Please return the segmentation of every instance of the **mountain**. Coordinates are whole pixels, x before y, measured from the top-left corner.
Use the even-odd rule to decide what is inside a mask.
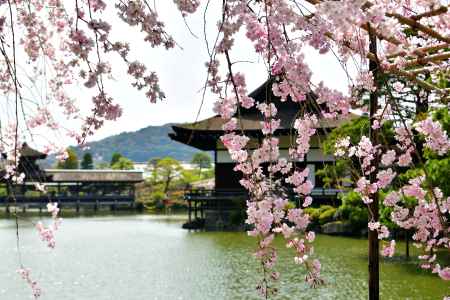
[[[170,156],[181,161],[191,161],[192,156],[199,151],[199,150],[171,140],[167,134],[172,131],[171,124],[166,124],[161,126],[149,126],[134,132],[125,132],[102,139],[98,141],[87,143],[88,150],[82,151],[78,146],[75,150],[80,160],[85,152],[90,152],[93,156],[96,163],[103,161],[109,162],[113,153],[118,152],[135,162],[146,162],[152,158]]]

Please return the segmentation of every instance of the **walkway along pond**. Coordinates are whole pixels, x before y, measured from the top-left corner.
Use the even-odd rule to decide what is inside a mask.
[[[194,232],[181,229],[181,224],[186,221],[186,216],[116,215],[112,216],[81,217],[64,219],[62,226],[58,232],[56,249],[51,251],[40,241],[34,228],[25,220],[21,222],[22,253],[24,264],[32,269],[32,277],[38,280],[44,291],[43,300],[94,299],[98,300],[115,299],[133,300],[148,299],[187,299],[191,300],[216,299],[257,299],[255,286],[260,275],[257,262],[251,255],[256,241],[241,232]],[[304,282],[304,268],[294,265],[289,251],[278,241],[280,248],[279,269],[282,274],[279,284],[280,293],[275,299],[367,299],[367,240],[319,235],[315,243],[316,253],[321,259],[326,286],[311,290]],[[441,299],[450,293],[449,283],[418,269],[416,259],[406,262],[401,256],[381,261],[381,299]],[[16,272],[18,265],[17,260],[14,219],[0,219],[0,254],[3,259],[0,265],[0,299],[15,300],[29,299],[31,291]],[[399,242],[399,253],[403,254],[404,244]],[[416,254],[413,246],[412,255]]]

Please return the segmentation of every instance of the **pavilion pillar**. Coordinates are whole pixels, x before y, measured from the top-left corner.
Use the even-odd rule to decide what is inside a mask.
[[[194,204],[194,215],[195,219],[198,219],[198,201],[195,201]]]
[[[192,220],[192,216],[191,218],[192,210],[191,201],[189,198],[188,203],[188,216],[189,224]]]
[[[201,219],[204,219],[204,202],[205,201],[201,200],[200,205],[201,205],[200,208],[200,213]]]
[[[368,270],[369,276],[368,280],[369,292],[369,300],[379,300],[379,245],[378,232],[375,230],[369,230],[368,235],[369,250],[368,257]],[[378,129],[373,129],[372,125],[374,124],[376,112],[377,112],[378,106],[379,70],[377,61],[369,60],[369,70],[372,72],[376,89],[370,93],[369,116],[370,123],[369,130],[369,136],[373,146],[378,144],[379,136]],[[372,201],[368,206],[369,210],[369,221],[375,222],[379,221],[379,196],[378,191],[373,194]],[[376,59],[377,55],[377,39],[369,23],[369,41],[370,39],[369,50],[370,52]],[[377,153],[372,161],[372,165],[376,168],[369,174],[369,179],[371,184],[377,181],[376,175],[378,172],[379,159]]]

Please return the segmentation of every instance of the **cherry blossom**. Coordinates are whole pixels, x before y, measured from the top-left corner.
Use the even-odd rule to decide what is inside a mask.
[[[220,139],[236,163],[235,170],[242,173],[241,183],[250,195],[247,204],[248,223],[252,228],[248,233],[259,240],[255,255],[262,263],[266,277],[256,289],[265,297],[277,291],[270,284],[281,276],[274,270],[277,260],[277,252],[271,241],[280,233],[294,252],[294,262],[306,267],[308,272],[305,280],[313,286],[320,284],[321,263],[313,257],[312,237],[306,230],[310,219],[302,208],[285,209],[289,187],[306,208],[311,202],[312,183],[307,179],[309,169],[296,167],[295,161],[302,161],[310,149],[312,137],[323,120],[334,121],[356,108],[367,111],[361,95],[377,91],[384,77],[399,76],[393,87],[393,93],[402,94],[411,83],[427,90],[439,105],[445,104],[446,93],[436,88],[436,77],[449,66],[434,59],[432,66],[426,64],[427,54],[445,54],[445,48],[438,47],[429,52],[423,48],[436,47],[436,42],[448,36],[450,21],[447,13],[435,13],[442,6],[442,2],[417,0],[405,1],[308,1],[311,11],[295,1],[281,0],[249,1],[225,0],[217,24],[217,41],[210,51],[210,60],[205,63],[208,76],[204,86],[218,97],[213,110],[224,119],[225,134]],[[123,114],[119,99],[115,99],[108,89],[112,76],[121,67],[107,64],[109,55],[116,55],[122,61],[131,86],[141,92],[152,102],[165,99],[158,74],[131,55],[129,40],[112,40],[115,21],[105,19],[107,9],[112,9],[131,30],[140,31],[149,48],[173,49],[177,44],[168,32],[155,7],[143,0],[121,1],[113,4],[101,0],[79,1],[66,7],[64,1],[0,1],[0,8],[11,8],[13,15],[0,17],[0,33],[2,62],[0,66],[0,90],[4,96],[14,98],[13,111],[19,114],[18,105],[23,99],[31,78],[43,78],[47,91],[35,108],[23,113],[27,118],[25,125],[16,117],[9,122],[2,122],[1,152],[6,154],[6,178],[22,184],[25,175],[17,171],[24,126],[34,130],[44,127],[54,131],[65,130],[68,136],[81,145],[107,122],[116,120]],[[337,143],[336,156],[346,155],[359,163],[356,191],[360,193],[365,204],[371,204],[379,191],[390,188],[398,169],[412,166],[418,153],[414,138],[415,131],[425,138],[425,146],[439,155],[446,155],[450,149],[449,139],[439,122],[433,120],[427,111],[425,118],[395,125],[396,145],[389,145],[389,150],[364,135],[354,146],[347,137]],[[414,230],[413,238],[427,253],[438,247],[449,247],[448,215],[449,200],[431,185],[426,174],[390,191],[384,202],[393,209],[392,220],[401,227]],[[295,142],[289,150],[289,158],[280,158],[279,139],[273,135],[283,121],[277,117],[276,101],[269,99],[257,104],[248,94],[245,75],[238,72],[232,55],[237,48],[236,38],[241,31],[253,46],[254,51],[265,64],[273,95],[283,101],[290,101],[301,107],[294,123]],[[313,71],[305,57],[306,47],[314,48],[320,54],[333,53],[342,66],[357,61],[355,76],[348,74],[348,96],[313,80]],[[256,108],[262,115],[262,136],[253,150],[248,149],[252,138],[236,132],[239,122],[238,111]],[[82,113],[76,100],[69,92],[76,84],[91,96],[92,109],[88,114]],[[54,220],[53,227],[36,226],[41,237],[53,248],[58,207],[51,203],[48,209]],[[372,116],[372,130],[379,130],[390,114],[402,115],[394,102]],[[183,19],[198,11],[202,2],[197,0],[173,0]],[[61,109],[65,118],[82,122],[81,128],[67,130],[56,121],[55,108]],[[428,256],[423,265],[444,279],[448,279],[449,267],[440,267]],[[373,219],[369,224],[370,230],[377,230],[379,238],[388,238],[389,231]],[[47,144],[46,152],[57,153],[62,159],[66,154],[57,140]],[[371,53],[368,46],[369,32],[379,40],[379,52]],[[409,72],[417,64],[431,74],[428,80]],[[16,58],[23,54],[26,58],[28,75],[22,76]],[[377,63],[377,71],[384,75],[379,78],[367,68],[367,57]],[[415,198],[417,205],[407,208],[403,196]],[[395,242],[391,241],[384,253],[392,257]],[[416,35],[407,34],[412,26]],[[24,278],[30,283],[29,272]],[[378,159],[382,168],[378,170]]]
[[[20,276],[24,279],[31,288],[32,290],[32,296],[35,298],[33,299],[37,299],[42,296],[42,291],[37,282],[31,279],[30,275],[30,271],[29,269],[21,268],[16,272],[18,272]]]

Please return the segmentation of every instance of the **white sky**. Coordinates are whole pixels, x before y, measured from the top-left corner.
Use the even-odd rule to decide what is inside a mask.
[[[107,90],[123,108],[123,115],[119,120],[107,123],[87,141],[96,140],[126,131],[134,131],[150,125],[160,125],[168,123],[194,122],[201,103],[202,89],[206,75],[206,69],[204,65],[209,59],[203,35],[203,6],[195,14],[187,17],[187,21],[191,29],[198,38],[190,34],[179,12],[175,8],[173,1],[155,1],[160,18],[166,25],[166,29],[183,49],[177,47],[168,51],[161,49],[152,49],[148,43],[143,41],[143,35],[135,28],[131,28],[119,20],[113,23],[112,40],[125,40],[130,42],[131,46],[130,58],[142,61],[152,70],[156,71],[159,75],[161,85],[166,95],[165,101],[154,104],[150,103],[143,93],[136,91],[130,84],[130,79],[126,73],[126,68],[116,55],[107,56],[113,66],[114,80],[105,86]],[[348,83],[344,72],[332,54],[320,55],[310,48],[305,54],[307,61],[313,69],[313,83],[324,81],[327,86],[346,92]],[[247,77],[247,82],[249,93],[264,82],[267,76],[263,63],[254,53],[252,46],[241,33],[237,38],[235,49],[232,53],[232,58],[236,61],[250,61],[254,63],[240,63],[235,65],[236,70],[244,73]],[[216,24],[220,16],[220,1],[211,1],[206,26],[210,43],[214,40],[217,29]],[[87,112],[91,105],[91,97],[86,94],[86,89],[74,89],[75,94],[82,110]],[[207,94],[200,116],[200,120],[213,115],[212,107],[216,97],[211,94]],[[115,18],[115,13],[111,11],[106,13],[105,19]],[[73,144],[72,140],[61,138],[60,142],[64,144]],[[69,121],[66,127],[79,128],[76,124]]]

